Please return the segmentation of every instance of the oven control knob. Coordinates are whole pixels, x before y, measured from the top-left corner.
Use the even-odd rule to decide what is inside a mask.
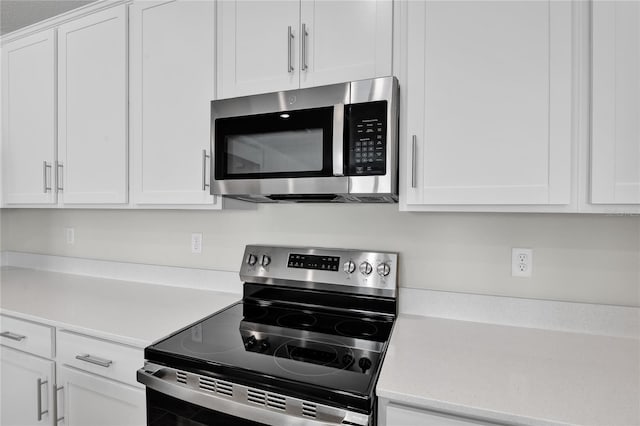
[[[354,272],[356,268],[356,266],[354,262],[350,260],[344,263],[343,268],[344,272],[350,274]]]
[[[260,344],[260,349],[262,352],[266,351],[270,348],[270,344],[268,340],[264,339],[266,340],[262,340],[262,341]]]
[[[362,369],[362,373],[364,373],[371,367],[372,363],[370,359],[365,357],[362,358],[361,357],[358,364],[361,369]]]
[[[386,263],[379,263],[377,267],[377,272],[380,276],[385,277],[389,275],[390,271],[390,266]]]
[[[264,267],[268,266],[271,262],[271,258],[267,255],[263,255],[261,261],[261,265]]]
[[[251,254],[249,254],[247,258],[247,264],[251,266],[255,265],[257,261],[257,257],[255,255]]]
[[[368,275],[371,274],[372,270],[372,268],[371,264],[365,261],[360,264],[359,267],[360,272],[364,275]]]
[[[254,336],[250,336],[245,342],[244,345],[246,349],[250,349],[256,345],[257,341],[257,340]]]

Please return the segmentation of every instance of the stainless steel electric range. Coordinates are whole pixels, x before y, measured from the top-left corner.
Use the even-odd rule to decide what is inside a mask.
[[[333,424],[352,425],[375,425],[376,402],[375,387],[396,315],[397,254],[350,250],[250,245],[246,247],[240,273],[244,286],[242,300],[146,348],[144,367],[138,371],[138,381],[146,385],[148,425],[243,425],[247,424],[298,425]]]

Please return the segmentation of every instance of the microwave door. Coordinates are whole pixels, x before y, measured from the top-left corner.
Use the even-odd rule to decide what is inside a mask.
[[[344,194],[348,192],[348,178],[343,176],[343,146],[342,142],[344,105],[235,117],[215,119],[214,172],[213,193],[225,195],[323,194]]]

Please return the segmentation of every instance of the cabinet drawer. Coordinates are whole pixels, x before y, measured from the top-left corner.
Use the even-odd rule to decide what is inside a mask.
[[[53,358],[53,348],[54,328],[48,326],[3,315],[0,315],[0,344],[34,354],[42,357],[49,358]]]
[[[131,347],[62,330],[57,333],[58,362],[89,372],[132,385],[142,387],[136,380],[136,371],[143,365],[144,359],[143,350]]]

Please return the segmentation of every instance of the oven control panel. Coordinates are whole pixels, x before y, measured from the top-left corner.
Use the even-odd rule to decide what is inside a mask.
[[[240,278],[246,282],[279,285],[295,285],[310,288],[314,287],[360,294],[367,294],[390,297],[396,297],[397,277],[397,253],[364,251],[347,249],[340,249],[250,245],[246,247],[240,271]]]
[[[353,176],[384,175],[386,171],[387,152],[387,143],[386,139],[387,129],[386,117],[387,113],[387,101],[382,101],[346,105],[345,110],[345,133],[347,137],[345,145],[346,175]]]

